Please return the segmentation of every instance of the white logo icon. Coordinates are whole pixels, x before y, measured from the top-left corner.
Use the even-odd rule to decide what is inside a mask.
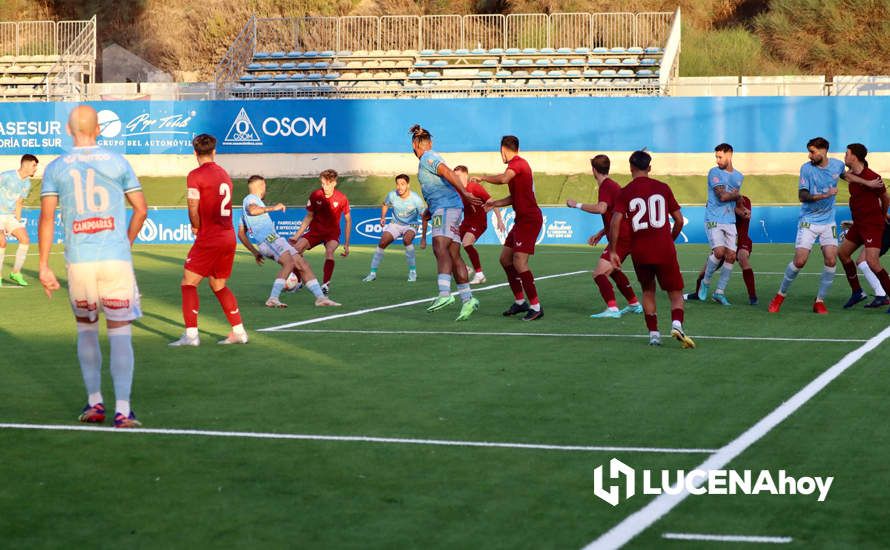
[[[245,108],[241,108],[222,143],[225,145],[262,145],[262,142],[249,117],[246,112]]]
[[[100,110],[97,114],[101,137],[106,138],[113,138],[119,135],[122,129],[122,124],[119,117],[115,112],[108,110]]]
[[[625,487],[626,499],[632,497],[635,492],[635,470],[617,459],[611,458],[609,465],[609,475],[610,479],[617,479],[623,475],[625,479]],[[594,471],[594,491],[595,495],[613,506],[617,506],[620,498],[620,490],[619,486],[613,485],[607,491],[603,487],[603,466],[597,466]]]
[[[146,219],[140,232],[138,235],[139,240],[149,242],[153,241],[157,238],[158,234],[158,228],[155,222],[150,219]]]

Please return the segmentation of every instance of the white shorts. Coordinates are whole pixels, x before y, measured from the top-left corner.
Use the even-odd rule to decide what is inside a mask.
[[[709,243],[712,250],[718,247],[724,247],[733,251],[737,251],[737,229],[735,224],[720,223],[714,222],[705,222],[705,228]]]
[[[417,225],[400,224],[402,223],[390,222],[383,228],[383,232],[388,233],[395,239],[399,239],[405,236],[409,232],[413,232],[417,234]]]
[[[277,262],[282,254],[286,252],[290,253],[295,258],[298,254],[296,250],[285,238],[276,235],[273,240],[267,240],[260,243],[257,248],[264,257],[271,258]]]
[[[67,268],[69,299],[75,316],[93,321],[97,320],[100,306],[108,321],[131,321],[141,317],[141,313],[138,290],[131,261],[107,260],[103,261],[69,264]]]
[[[19,220],[12,214],[8,214],[4,215],[0,215],[0,232],[5,233],[10,235],[16,230],[25,227],[23,223]]]
[[[461,241],[459,228],[463,217],[463,210],[460,208],[453,208],[441,209],[441,208],[432,213],[431,223],[432,229],[431,234],[433,238],[438,237],[447,237],[455,242],[460,243]]]
[[[837,229],[836,223],[822,224],[812,224],[808,222],[799,222],[798,230],[795,243],[795,248],[803,248],[810,250],[818,238],[820,246],[838,246]]]

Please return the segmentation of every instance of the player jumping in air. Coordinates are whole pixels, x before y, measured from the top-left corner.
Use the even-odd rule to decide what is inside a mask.
[[[655,288],[656,278],[662,290],[666,291],[670,300],[672,324],[671,335],[682,343],[683,348],[695,348],[695,343],[684,331],[682,324],[684,320],[683,280],[678,263],[674,242],[682,230],[684,222],[680,207],[668,185],[648,177],[651,169],[651,156],[644,151],[635,151],[630,158],[630,169],[633,180],[622,190],[615,204],[615,212],[610,223],[610,242],[618,242],[623,218],[629,219],[631,226],[631,256],[636,274],[643,290],[643,307],[650,345],[661,345],[656,313]],[[611,261],[616,268],[621,266],[621,258],[617,250],[611,250]],[[674,221],[672,229],[668,221],[668,213]]]
[[[460,233],[463,247],[470,259],[474,272],[470,280],[471,285],[486,283],[486,279],[484,274],[479,254],[475,247],[475,243],[484,233],[488,227],[487,214],[483,207],[464,201],[464,217],[460,226]],[[483,202],[488,201],[491,197],[485,188],[476,181],[469,181],[469,174],[466,166],[460,165],[453,169],[468,192]],[[494,209],[498,231],[506,231],[500,209]]]
[[[12,270],[8,278],[20,286],[29,286],[21,273],[30,245],[30,239],[21,218],[23,203],[31,188],[30,178],[36,173],[38,162],[37,156],[26,154],[21,157],[19,169],[0,173],[0,286],[2,286],[2,269],[4,261],[8,235],[15,237],[18,242],[18,246]]]
[[[56,206],[61,206],[70,303],[77,323],[77,351],[88,400],[79,418],[81,422],[100,423],[105,421],[105,408],[101,391],[102,358],[98,335],[98,315],[100,310],[105,314],[110,351],[110,368],[116,401],[115,428],[134,428],[140,426],[130,402],[134,368],[134,356],[131,337],[131,322],[141,316],[139,297],[132,263],[131,248],[147,216],[147,206],[139,183],[129,163],[116,153],[97,147],[96,140],[100,132],[97,113],[91,106],[78,106],[70,113],[67,130],[73,139],[74,149],[54,160],[46,169],[42,183],[39,228],[39,278],[48,297],[61,287],[48,262],[53,241]],[[125,199],[132,205],[132,216],[128,224]]]
[[[614,243],[609,241],[603,252],[593,273],[593,278],[606,304],[607,309],[600,313],[591,315],[591,318],[619,318],[626,313],[642,313],[643,309],[637,298],[629,280],[622,270],[614,267],[611,261],[611,251],[616,249],[622,263],[630,251],[630,226],[626,217],[622,223],[618,241]],[[610,169],[610,160],[608,156],[600,154],[591,159],[591,168],[599,187],[597,204],[583,204],[571,199],[567,199],[567,207],[577,208],[589,213],[603,215],[603,229],[589,239],[588,243],[594,247],[608,233],[614,211],[615,202],[622,189],[620,185],[608,176]],[[619,311],[614,292],[608,278],[611,277],[620,291],[628,302],[628,306]]]
[[[408,282],[413,282],[417,280],[414,240],[421,221],[421,215],[426,207],[420,196],[410,189],[410,178],[405,174],[401,174],[395,177],[396,188],[388,193],[382,205],[380,223],[384,229],[371,262],[370,272],[362,281],[369,282],[376,280],[377,272],[384,255],[384,251],[395,239],[401,239],[405,247],[405,253],[408,266]],[[391,208],[393,220],[386,224],[386,215]]]
[[[231,333],[218,344],[246,344],[248,340],[236,298],[226,284],[231,274],[237,245],[232,220],[232,182],[227,172],[215,162],[216,139],[208,134],[200,134],[193,139],[193,147],[199,167],[189,173],[187,179],[187,198],[189,217],[196,239],[185,260],[183,276],[181,283],[182,304],[185,332],[181,338],[168,345],[175,346],[199,346],[198,323],[199,303],[198,286],[206,277],[232,328]]]

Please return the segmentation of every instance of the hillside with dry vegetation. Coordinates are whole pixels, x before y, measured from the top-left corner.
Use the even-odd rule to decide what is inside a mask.
[[[0,4],[0,20],[88,18],[98,12],[100,47],[115,42],[182,80],[206,80],[248,18],[254,13],[273,18],[313,15],[462,14],[481,13],[669,11],[681,6],[684,16],[681,75],[860,74],[890,74],[890,57],[882,45],[890,38],[890,1],[886,0],[537,0],[208,0],[186,3],[176,0],[3,0]]]

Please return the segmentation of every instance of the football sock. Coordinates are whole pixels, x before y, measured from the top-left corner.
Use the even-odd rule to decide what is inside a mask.
[[[885,294],[890,291],[890,277],[886,270],[882,269],[882,270],[876,273],[875,275],[878,279],[882,288]]]
[[[617,308],[616,298],[611,284],[605,275],[597,275],[594,280],[608,308]]]
[[[469,283],[461,283],[457,285],[457,289],[463,302],[467,302],[472,299],[472,294]]]
[[[717,269],[720,262],[712,252],[708,257],[706,265],[706,268],[703,280],[704,284],[710,284],[711,279],[713,274]]]
[[[235,332],[239,332],[234,327],[242,325],[242,320],[237,301],[234,295],[228,287],[222,287],[224,288],[214,292],[222,308],[227,319]]]
[[[865,278],[874,291],[875,296],[886,296],[887,294],[880,282],[880,281],[868,265],[866,261],[862,261],[857,265]]]
[[[85,323],[77,322],[77,329],[78,338],[77,343],[77,353],[86,390],[89,395],[98,395],[101,402],[101,373],[102,357],[99,342],[99,330],[98,323]]]
[[[619,269],[613,269],[610,276],[615,283],[619,291],[631,305],[638,303],[638,300],[631,284],[629,280],[623,271]]]
[[[464,247],[475,271],[480,272],[482,271],[482,267],[480,259],[479,254],[474,245]]]
[[[326,259],[324,263],[323,272],[323,283],[328,284],[331,280],[332,275],[334,270],[335,264],[334,260],[330,260]]]
[[[720,277],[717,283],[716,292],[723,293],[728,285],[735,264],[724,263],[723,268],[722,266]]]
[[[682,328],[682,324],[684,320],[684,309],[680,308],[675,308],[671,310],[672,325],[675,327],[680,326],[678,327]]]
[[[540,309],[538,297],[533,274],[529,269],[519,275],[524,293],[527,297],[531,308],[536,311]]]
[[[450,295],[451,289],[451,274],[444,274],[440,273],[437,278],[437,282],[439,294],[440,297],[446,297]]]
[[[199,297],[197,287],[192,285],[181,285],[182,301],[182,310],[184,322],[186,329],[194,328],[195,335],[197,333],[199,306]]]
[[[825,296],[827,296],[829,290],[833,282],[836,271],[836,266],[829,267],[825,266],[821,275],[819,289],[817,296],[817,300],[824,300]]]
[[[29,247],[29,245],[25,244],[19,244],[16,252],[14,264],[12,272],[15,273],[19,273],[23,265],[24,265]]]
[[[382,261],[384,253],[384,249],[383,249],[378,246],[376,249],[371,261],[371,272],[376,273],[379,266]]]
[[[523,292],[523,286],[518,273],[512,264],[508,266],[502,266],[507,276],[507,280],[512,292],[513,292],[514,298],[517,304],[523,304],[525,301],[525,295]]]
[[[94,406],[99,403],[103,403],[103,398],[101,392],[97,392],[93,393],[90,393],[88,397],[88,402],[89,406]]]
[[[697,278],[696,283],[695,290],[695,294],[699,294],[698,293],[701,287],[702,281],[704,277],[704,273],[702,272],[701,271]]]
[[[285,285],[285,279],[280,278],[276,278],[273,283],[272,289],[270,294],[270,298],[278,299]]]
[[[405,254],[408,267],[410,271],[416,271],[416,256],[414,244],[410,244],[405,247]]]
[[[647,327],[650,332],[658,332],[657,316],[658,315],[654,313],[650,314],[646,313],[644,316],[645,318],[645,322]]]
[[[320,298],[324,296],[324,294],[316,278],[311,280],[306,282],[305,285],[316,298]]]
[[[120,327],[108,329],[108,337],[110,345],[110,368],[117,404],[117,412],[129,416],[129,402],[134,370],[134,355],[131,336],[132,330],[130,324]],[[121,401],[126,404],[126,414],[121,409]]]
[[[847,280],[850,286],[853,293],[861,292],[862,288],[857,273],[856,266],[852,260],[847,262],[842,262],[843,267],[846,275]]]
[[[752,268],[748,268],[742,270],[743,279],[747,289],[749,297],[756,297],[756,292],[754,272]]]
[[[788,290],[793,282],[799,274],[799,269],[795,266],[793,262],[790,262],[786,268],[783,279],[780,285],[779,293],[783,295],[787,294]]]

